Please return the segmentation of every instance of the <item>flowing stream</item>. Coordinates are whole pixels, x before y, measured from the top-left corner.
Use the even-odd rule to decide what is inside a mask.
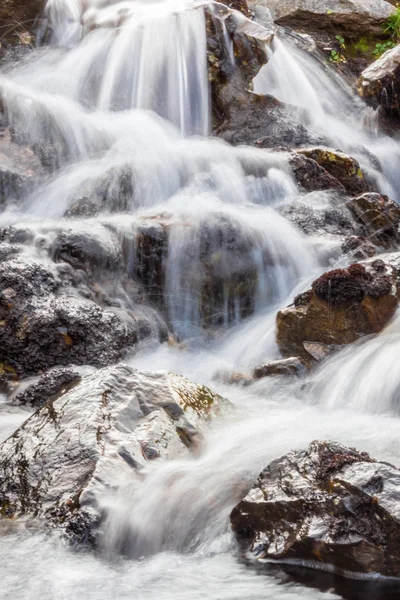
[[[111,229],[122,239],[134,240],[139,224],[167,215],[170,221],[165,282],[166,307],[171,325],[184,346],[155,346],[153,339],[127,361],[142,370],[168,369],[210,386],[236,404],[236,412],[212,426],[201,454],[191,459],[150,464],[139,487],[134,479],[98,499],[107,515],[99,553],[77,552],[31,525],[2,525],[0,575],[2,598],[17,600],[123,599],[198,600],[269,600],[398,598],[399,588],[381,591],[381,582],[344,582],[332,576],[290,574],[283,566],[257,571],[236,559],[228,514],[269,461],[294,448],[306,447],[313,439],[333,439],[371,453],[374,457],[400,465],[400,376],[396,362],[400,348],[400,321],[397,317],[379,336],[364,340],[338,354],[302,381],[267,379],[247,388],[224,385],[216,376],[220,371],[247,370],[277,355],[274,326],[276,313],[326,268],[325,241],[305,236],[276,209],[300,200],[300,196],[285,155],[247,147],[234,148],[210,136],[211,119],[207,69],[205,20],[202,3],[189,0],[49,0],[45,13],[51,24],[50,41],[0,73],[0,92],[13,130],[29,144],[48,152],[52,174],[26,197],[18,209],[11,203],[0,216],[1,225],[17,224],[29,228],[34,241],[25,251],[45,261],[43,248],[52,244],[56,232],[69,218],[64,216],[81,198],[100,196],[103,214],[69,219],[70,231],[88,230],[106,248]],[[364,128],[367,110],[340,79],[336,79],[310,55],[277,34],[269,62],[255,79],[255,90],[306,109],[308,124],[334,146],[352,154],[376,177],[383,192],[400,201],[398,168],[400,144]],[[205,277],[201,231],[221,222],[227,223],[241,241],[239,251],[230,253],[228,241],[219,237],[208,242],[226,272],[243,259],[254,276],[251,317],[234,291],[224,288],[215,314],[207,315],[210,327],[222,327],[224,334],[210,339],[202,329],[202,288]],[[28,417],[28,412],[1,404],[0,439],[5,439]],[[378,173],[361,146],[379,158],[384,172]]]

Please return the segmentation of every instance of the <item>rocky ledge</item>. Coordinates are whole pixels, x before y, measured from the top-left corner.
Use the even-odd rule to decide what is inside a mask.
[[[231,515],[231,523],[242,549],[255,558],[292,561],[350,576],[377,573],[387,576],[400,576],[400,506],[398,501],[400,486],[400,470],[386,463],[374,461],[369,455],[336,443],[313,442],[307,450],[291,452],[270,464],[261,474],[247,496],[234,509]]]

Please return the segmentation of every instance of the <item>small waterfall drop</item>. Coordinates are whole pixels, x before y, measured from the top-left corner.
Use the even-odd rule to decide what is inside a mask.
[[[322,62],[315,56],[296,47],[294,43],[277,34],[269,51],[270,60],[261,70],[254,81],[254,92],[261,94],[271,94],[283,102],[298,107],[299,117],[309,128],[322,137],[327,145],[340,150],[358,159],[363,168],[377,181],[382,191],[395,200],[400,201],[400,180],[396,166],[400,158],[399,144],[395,140],[377,135],[373,129],[369,131],[366,125],[370,111],[344,80],[336,73],[331,65]]]

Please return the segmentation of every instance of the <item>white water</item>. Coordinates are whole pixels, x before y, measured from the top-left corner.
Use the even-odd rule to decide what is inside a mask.
[[[52,241],[67,209],[84,197],[97,197],[106,212],[99,218],[67,221],[70,229],[84,227],[98,233],[108,223],[122,236],[133,236],[141,219],[169,218],[169,253],[165,275],[167,309],[175,330],[186,343],[186,348],[145,348],[130,362],[141,369],[169,369],[209,385],[236,403],[237,413],[211,429],[203,453],[192,460],[150,464],[140,487],[133,479],[99,500],[107,512],[100,555],[74,551],[32,529],[8,524],[1,541],[0,575],[5,598],[37,600],[122,598],[194,600],[331,599],[343,596],[297,585],[281,573],[259,575],[236,560],[229,524],[229,512],[267,462],[291,449],[304,447],[313,439],[334,439],[370,452],[377,458],[400,464],[398,439],[400,375],[395,365],[400,333],[398,319],[379,336],[338,354],[306,381],[284,383],[279,379],[266,380],[248,388],[223,386],[214,379],[220,370],[247,370],[278,354],[273,333],[276,312],[309,284],[322,267],[316,247],[274,210],[277,206],[299,199],[285,156],[248,148],[232,148],[219,141],[205,138],[210,122],[203,12],[191,2],[165,2],[49,0],[47,12],[52,26],[51,47],[38,49],[26,63],[6,72],[0,79],[0,89],[12,125],[31,145],[50,144],[54,161],[54,174],[27,199],[20,214],[5,212],[1,218],[3,224],[15,222],[34,231],[35,245],[26,250],[45,260],[40,240]],[[383,188],[397,197],[396,175],[391,167],[399,152],[397,143],[363,131],[359,106],[344,85],[330,79],[312,58],[278,41],[273,57],[255,87],[307,109],[307,119],[317,132],[345,151],[362,145],[379,155],[386,172],[379,177]],[[201,230],[223,220],[240,235],[247,250],[239,255],[256,271],[253,317],[242,322],[239,296],[225,289],[219,314],[213,316],[226,329],[224,337],[207,344],[201,334],[201,289],[207,274],[202,271]],[[209,242],[217,264],[226,271],[237,267],[238,255],[230,250],[229,240],[216,237]],[[0,405],[2,439],[27,417],[27,412]],[[126,204],[120,206],[122,171],[133,187]],[[111,183],[105,193],[98,191],[106,175]]]
[[[260,72],[254,80],[254,90],[258,93],[270,93],[282,101],[297,107],[304,113],[307,125],[326,141],[327,145],[348,153],[357,158],[368,173],[377,179],[383,192],[399,201],[400,180],[397,166],[400,159],[400,151],[398,142],[378,135],[374,130],[368,131],[366,124],[370,118],[371,109],[366,107],[346,83],[329,64],[319,62],[316,58],[297,48],[287,40],[275,37],[271,52],[270,61]],[[378,172],[367,153],[369,152],[379,159],[383,173]]]

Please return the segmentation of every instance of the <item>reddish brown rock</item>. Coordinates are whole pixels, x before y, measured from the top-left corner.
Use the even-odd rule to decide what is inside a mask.
[[[399,234],[400,218],[400,206],[386,196],[376,193],[366,193],[347,202],[347,207],[358,222],[364,226],[370,240],[375,243],[387,245],[394,242],[398,242],[400,238]]]
[[[346,269],[339,269],[326,273],[314,282],[311,290],[297,297],[293,304],[278,313],[277,318],[277,342],[280,350],[284,357],[299,356],[309,362],[314,359],[306,349],[305,343],[314,342],[329,345],[338,346],[351,343],[363,336],[380,332],[393,316],[398,304],[395,270],[381,261],[376,261],[366,267],[360,264],[355,264]]]

